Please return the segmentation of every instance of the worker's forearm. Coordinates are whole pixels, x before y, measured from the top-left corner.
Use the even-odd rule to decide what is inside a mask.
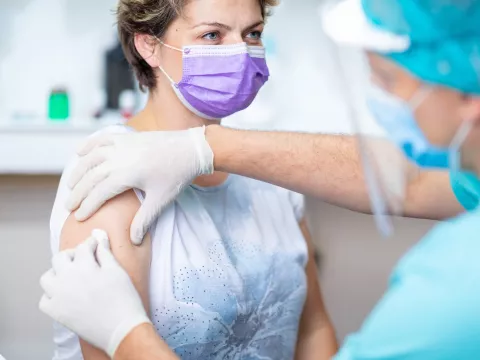
[[[172,352],[161,338],[157,334],[154,328],[151,324],[144,324],[134,329],[125,339],[120,345],[115,354],[114,360],[179,360],[177,356]]]
[[[308,195],[316,197],[332,204],[360,212],[371,213],[371,207],[355,137],[347,135],[309,134],[282,132],[239,131],[215,125],[207,127],[207,139],[215,155],[215,169],[237,174],[264,181]],[[453,216],[462,211],[451,190],[448,173],[430,172],[419,173],[411,164],[408,169],[410,181],[407,185],[405,202],[403,210],[404,216],[439,220]],[[390,151],[392,143],[384,149]]]
[[[238,174],[275,184],[304,194],[311,195],[333,204],[362,212],[370,212],[370,202],[363,179],[362,171],[354,137],[345,135],[309,134],[276,132],[239,131],[217,126],[208,126],[207,131],[207,139],[215,155],[215,166],[217,170]]]

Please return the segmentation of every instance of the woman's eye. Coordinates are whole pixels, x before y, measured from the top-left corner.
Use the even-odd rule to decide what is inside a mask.
[[[210,32],[212,33],[208,33],[203,36],[204,39],[212,41],[215,41],[219,39],[219,33],[215,32]]]
[[[262,37],[262,32],[260,31],[254,31],[250,33],[247,36],[248,38],[256,40],[260,40]]]

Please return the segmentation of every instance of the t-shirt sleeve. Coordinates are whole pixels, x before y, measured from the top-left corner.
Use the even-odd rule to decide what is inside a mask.
[[[71,190],[68,186],[68,182],[75,168],[79,161],[79,157],[75,154],[72,154],[62,174],[50,219],[50,242],[52,254],[56,254],[59,250],[60,244],[60,238],[63,227],[70,214],[66,207],[68,199],[71,193]],[[114,125],[105,128],[89,136],[89,138],[100,134],[109,133],[122,134],[131,131],[127,127],[120,125]],[[143,199],[141,192],[136,190],[135,191],[141,202]]]
[[[290,203],[291,203],[296,218],[299,222],[303,220],[305,215],[305,200],[304,196],[298,193],[289,190],[288,194]]]
[[[60,244],[60,236],[64,225],[70,213],[67,209],[67,201],[71,191],[67,184],[73,171],[73,170],[78,163],[78,158],[75,154],[69,161],[62,174],[56,196],[50,219],[50,242],[52,254],[59,252]]]
[[[480,267],[471,252],[478,253],[479,247],[467,245],[462,249],[454,243],[462,241],[462,233],[458,231],[449,231],[444,228],[426,239],[402,261],[393,276],[387,292],[367,319],[359,332],[349,337],[334,360],[378,360],[382,359],[397,360],[403,359],[416,360],[423,360],[427,359],[444,360],[450,359],[463,360],[478,358],[480,351],[480,311],[478,305],[480,298],[478,288],[479,283],[478,276],[472,276]]]
[[[68,162],[63,172],[59,185],[50,220],[50,243],[52,254],[59,253],[61,235],[64,225],[70,214],[66,207],[67,201],[72,191],[68,186],[68,182],[79,160],[78,156],[73,155]],[[54,323],[53,339],[55,351],[55,359],[83,359],[78,336],[68,329],[58,323]],[[93,136],[103,133],[124,133],[128,131],[125,127],[119,126],[110,126],[92,135]],[[141,202],[143,197],[139,191],[135,191]]]

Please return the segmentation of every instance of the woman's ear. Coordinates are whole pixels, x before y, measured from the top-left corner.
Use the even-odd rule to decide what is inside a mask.
[[[153,37],[149,35],[143,34],[135,34],[134,40],[136,48],[138,52],[147,63],[153,68],[158,68],[160,65],[160,57],[159,44],[157,40]]]

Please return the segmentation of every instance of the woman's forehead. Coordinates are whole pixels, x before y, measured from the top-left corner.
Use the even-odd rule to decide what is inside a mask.
[[[261,17],[262,11],[259,0],[192,0],[187,3],[184,9],[185,15],[192,20],[199,20],[213,22],[231,21],[236,19],[256,17]]]

